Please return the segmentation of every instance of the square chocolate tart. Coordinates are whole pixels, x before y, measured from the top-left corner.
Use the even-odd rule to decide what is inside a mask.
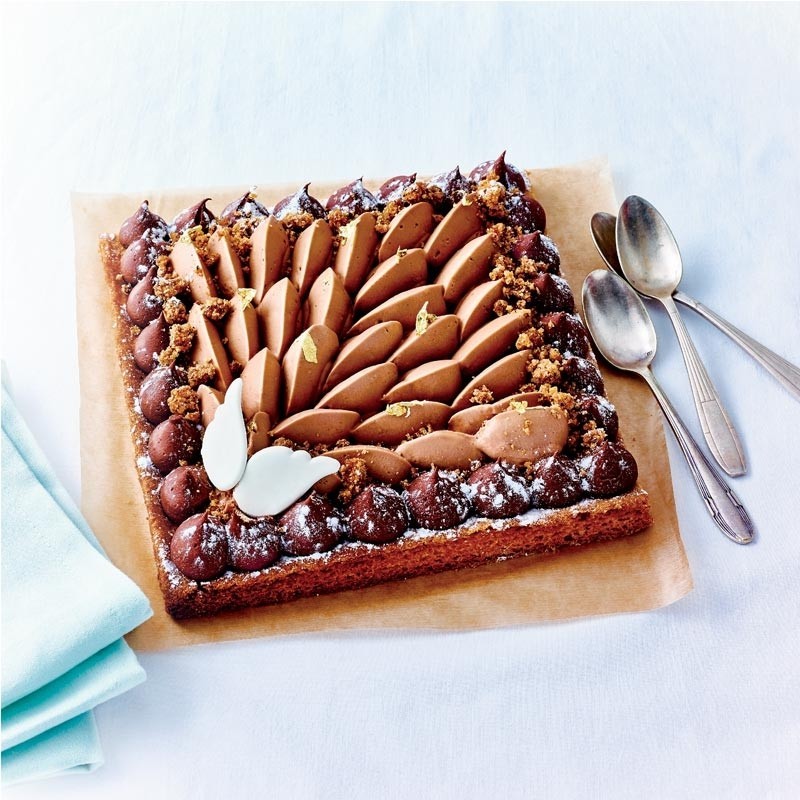
[[[252,191],[232,201],[216,218],[203,198],[168,224],[144,203],[115,232],[99,239],[111,302],[118,319],[114,331],[159,579],[168,612],[177,619],[284,601],[618,538],[642,531],[652,523],[647,492],[637,485],[637,463],[619,439],[617,412],[604,396],[603,381],[569,286],[561,276],[557,245],[545,235],[546,217],[524,173],[499,156],[463,176],[458,168],[426,180],[399,175],[370,192],[359,179],[335,192],[324,206],[303,188],[267,210]],[[333,456],[342,466],[274,516],[249,517],[237,507],[231,491],[216,490],[209,480],[200,455],[204,432],[236,376],[241,376],[249,456],[268,446]]]

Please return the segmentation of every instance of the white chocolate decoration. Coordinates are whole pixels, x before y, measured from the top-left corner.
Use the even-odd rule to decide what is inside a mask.
[[[247,463],[244,474],[232,494],[239,508],[248,516],[255,517],[280,513],[301,497],[318,481],[337,472],[340,467],[339,461],[328,456],[311,457],[306,451],[292,451],[289,447],[271,446],[256,452]]]
[[[231,490],[244,475],[247,462],[247,436],[242,409],[242,399],[243,383],[240,377],[232,382],[225,395],[225,400],[217,409],[212,420],[206,428],[202,443],[201,454],[205,469],[212,484],[220,490]]]

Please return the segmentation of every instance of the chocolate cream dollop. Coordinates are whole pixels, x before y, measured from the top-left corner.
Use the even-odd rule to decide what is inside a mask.
[[[474,168],[469,175],[469,179],[477,183],[485,179],[497,180],[507,189],[515,188],[524,193],[529,188],[527,180],[521,170],[506,161],[505,157],[506,151],[503,151],[497,159],[483,162]]]
[[[552,344],[564,354],[568,354],[586,358],[592,352],[587,332],[580,318],[573,314],[559,311],[545,314],[540,317],[539,324],[543,329],[545,341]]]
[[[224,208],[218,220],[224,225],[231,226],[239,220],[250,220],[269,216],[269,210],[257,200],[255,195],[252,191],[248,191],[241,196],[230,203]]]
[[[569,390],[573,395],[602,395],[605,391],[602,377],[596,365],[587,359],[578,357],[569,357],[564,360],[561,365],[562,388]]]
[[[613,404],[601,395],[588,395],[580,400],[577,406],[579,418],[584,423],[589,421],[593,422],[597,428],[603,428],[608,439],[613,441],[617,438],[619,425],[617,412]]]
[[[153,266],[131,290],[126,301],[126,310],[131,322],[141,327],[148,325],[162,313],[163,302],[155,295],[154,284],[158,270]]]
[[[153,370],[142,382],[139,393],[139,402],[142,413],[146,419],[155,426],[169,418],[171,412],[168,405],[170,395],[173,390],[187,384],[188,380],[186,371],[182,367],[172,366],[170,367],[159,367]]]
[[[522,233],[526,234],[544,230],[546,226],[546,213],[542,205],[535,199],[523,194],[517,195],[508,195],[505,200],[506,214],[506,222],[512,226],[520,229]]]
[[[344,523],[339,511],[325,497],[313,492],[308,498],[296,503],[287,510],[280,519],[278,529],[280,534],[282,549],[291,556],[303,556],[330,550],[340,541],[344,534]]]
[[[151,268],[155,267],[158,257],[167,253],[169,249],[169,243],[162,239],[153,239],[145,237],[136,239],[123,252],[120,259],[120,271],[125,281],[130,284],[135,284],[145,276]]]
[[[531,478],[531,498],[534,506],[541,508],[556,508],[570,505],[581,499],[583,493],[579,469],[574,462],[562,455],[552,455],[539,461],[534,465]]]
[[[543,263],[549,266],[552,272],[557,272],[560,266],[560,255],[554,241],[539,231],[535,231],[523,235],[518,238],[512,247],[511,254],[517,260],[526,257],[537,263]]]
[[[275,562],[279,558],[281,551],[280,537],[272,519],[268,517],[250,518],[234,512],[226,523],[226,531],[228,542],[228,563],[232,568],[242,571],[250,571],[263,569]]]
[[[200,226],[204,232],[208,232],[210,225],[214,222],[215,217],[212,211],[207,207],[207,202],[212,198],[205,198],[194,205],[180,212],[174,219],[172,225],[176,233],[180,234],[189,229],[195,227]]]
[[[350,215],[356,216],[366,212],[378,210],[380,202],[365,188],[361,177],[334,192],[328,199],[326,203],[326,210],[339,209]]]
[[[429,184],[438,188],[443,192],[443,208],[448,211],[454,204],[458,202],[469,192],[471,187],[468,179],[461,174],[459,166],[456,166],[453,170],[437,175],[430,179]]]
[[[273,215],[278,219],[283,219],[289,215],[307,213],[316,219],[324,219],[326,215],[325,210],[319,201],[308,193],[309,182],[295,193],[284,198],[277,203],[273,210]]]
[[[567,281],[559,276],[546,272],[535,274],[533,284],[536,291],[535,305],[542,311],[559,311],[574,312],[575,308],[572,291]]]
[[[602,497],[609,497],[626,492],[633,488],[638,477],[638,468],[635,460],[631,453],[619,443],[613,442],[604,442],[581,461],[581,466],[585,473],[586,484],[590,493],[595,496]]]
[[[154,428],[150,436],[148,444],[148,453],[153,464],[161,473],[167,473],[182,463],[190,463],[196,461],[200,454],[202,436],[200,428],[195,424],[178,415],[173,414]]]
[[[416,173],[409,175],[401,175],[395,176],[389,179],[381,185],[374,195],[379,204],[382,206],[394,201],[401,200],[405,191],[416,183]]]
[[[158,317],[141,330],[134,343],[134,362],[141,371],[148,373],[152,371],[157,364],[157,356],[168,346],[170,338],[169,326],[162,312]]]
[[[371,485],[359,494],[349,507],[347,513],[351,538],[367,543],[380,544],[395,540],[404,533],[408,526],[408,515],[405,503],[400,495],[390,487],[379,485]]]
[[[170,558],[183,575],[193,580],[201,581],[214,579],[224,572],[228,559],[228,543],[225,529],[223,525],[209,516],[207,511],[188,518],[174,532],[170,545]]]
[[[201,468],[193,466],[180,466],[173,470],[164,478],[159,491],[159,496],[162,508],[169,519],[176,523],[181,522],[191,515],[205,507],[209,502],[211,487],[205,473]]]
[[[497,462],[493,462],[480,467],[471,474],[467,482],[474,508],[482,516],[490,518],[505,518],[517,516],[527,510],[530,504],[530,493],[527,483],[520,475]]]
[[[448,472],[440,472],[437,468],[433,468],[410,483],[406,491],[406,501],[413,518],[420,527],[441,530],[455,527],[466,519],[470,509],[469,501],[456,474]]]
[[[153,240],[160,238],[166,239],[168,232],[167,224],[162,218],[149,210],[149,202],[145,200],[136,212],[123,222],[118,233],[118,238],[121,245],[126,248],[135,241],[143,237]]]

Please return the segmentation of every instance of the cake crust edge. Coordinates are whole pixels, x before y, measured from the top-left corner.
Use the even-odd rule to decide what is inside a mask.
[[[550,554],[566,548],[625,537],[643,530],[652,523],[648,494],[638,487],[624,495],[608,499],[588,500],[568,508],[549,510],[531,524],[520,524],[518,520],[473,519],[456,529],[418,533],[413,531],[393,542],[377,546],[353,543],[316,557],[297,557],[281,561],[258,573],[227,573],[211,582],[197,583],[182,577],[173,567],[170,571],[163,552],[158,557],[159,580],[164,592],[167,610],[177,620],[247,607],[277,604],[297,599],[363,588],[390,581],[402,580],[451,570],[477,567],[493,562],[526,556]]]

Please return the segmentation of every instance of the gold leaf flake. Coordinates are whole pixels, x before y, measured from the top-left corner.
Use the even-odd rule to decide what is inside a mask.
[[[410,417],[412,406],[421,405],[423,401],[415,400],[404,401],[388,404],[385,410],[388,415],[398,417]]]
[[[338,232],[340,238],[342,243],[348,239],[352,234],[355,230],[357,218],[347,224],[341,227]]]
[[[243,309],[250,305],[255,297],[256,293],[255,289],[249,288],[241,288],[237,289],[237,293],[241,300],[241,304]]]
[[[302,335],[301,346],[304,359],[310,363],[318,364],[317,348],[316,344],[308,331],[307,331]]]
[[[186,229],[179,237],[180,241],[191,244],[195,244],[195,239],[200,236],[204,236],[204,233],[201,225],[196,225]]]
[[[420,309],[416,317],[415,326],[415,331],[418,336],[423,335],[426,331],[431,323],[436,320],[437,315],[427,312],[428,302],[427,300]]]

